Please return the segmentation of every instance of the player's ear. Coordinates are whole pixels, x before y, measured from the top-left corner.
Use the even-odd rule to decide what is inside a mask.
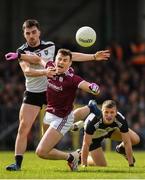
[[[41,32],[42,31],[38,30],[39,32],[39,36],[41,36]]]
[[[70,67],[72,64],[72,60],[70,60]]]

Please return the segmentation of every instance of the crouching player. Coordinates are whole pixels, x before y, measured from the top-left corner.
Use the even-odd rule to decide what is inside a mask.
[[[101,146],[101,142],[102,142],[104,138],[109,138],[112,140],[119,141],[123,141],[118,145],[116,147],[116,152],[117,152],[123,155],[128,162],[128,163],[130,167],[134,166],[135,160],[133,156],[132,147],[132,145],[139,144],[140,140],[139,136],[132,130],[128,128],[128,125],[126,120],[124,116],[119,112],[118,113],[117,107],[115,101],[111,100],[107,100],[103,102],[101,111],[98,107],[96,103],[94,100],[91,100],[88,105],[83,107],[79,109],[80,115],[87,116],[85,115],[89,114],[86,119],[84,125],[84,132],[83,143],[81,153],[81,162],[82,166],[92,165],[99,166],[107,166],[107,163]],[[76,130],[81,127],[83,126],[83,121],[79,121],[73,125],[73,129]],[[88,156],[89,154],[90,152],[90,156]]]

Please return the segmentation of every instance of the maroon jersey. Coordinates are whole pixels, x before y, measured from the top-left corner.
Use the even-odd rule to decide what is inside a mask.
[[[76,91],[78,87],[78,86],[83,80],[82,78],[76,75],[74,75],[74,72],[72,68],[70,68],[65,74],[57,75],[56,76],[52,78],[48,78],[47,97],[47,106],[46,111],[56,115],[56,116],[61,117],[65,117],[72,111],[73,107],[73,102],[75,98]],[[54,63],[52,62],[48,62],[47,65],[47,67],[54,67]]]

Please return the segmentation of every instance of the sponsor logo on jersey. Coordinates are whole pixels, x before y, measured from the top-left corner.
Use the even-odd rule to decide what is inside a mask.
[[[53,84],[48,81],[48,87],[58,92],[61,91],[63,91],[63,87],[61,86],[57,86]]]

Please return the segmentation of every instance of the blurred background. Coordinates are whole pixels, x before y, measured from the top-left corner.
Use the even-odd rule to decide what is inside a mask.
[[[57,48],[67,48],[73,51],[77,51],[87,53],[94,53],[98,50],[106,49],[110,49],[111,53],[111,57],[109,61],[105,62],[95,62],[75,63],[73,64],[76,74],[80,75],[84,78],[89,81],[98,83],[101,88],[101,94],[96,98],[80,91],[77,92],[77,97],[75,101],[75,105],[78,106],[86,105],[90,99],[95,99],[100,104],[107,99],[112,99],[116,100],[119,108],[119,111],[125,115],[129,125],[132,129],[139,133],[141,137],[141,143],[135,148],[141,150],[145,149],[144,137],[145,135],[145,54],[145,0],[136,0],[132,1],[128,0],[123,1],[121,0],[50,0],[1,0],[0,13],[0,54],[1,58],[0,67],[0,150],[14,150],[15,139],[16,137],[18,125],[18,116],[24,89],[25,91],[24,79],[23,74],[19,66],[18,62],[6,62],[4,59],[4,54],[10,51],[14,51],[25,42],[22,32],[22,25],[25,20],[32,18],[36,19],[40,22],[42,30],[42,39],[55,42]],[[78,45],[75,40],[75,33],[81,26],[89,26],[95,29],[97,36],[97,40],[94,46],[87,48],[83,48]],[[70,150],[81,146],[81,140],[83,132],[78,133],[68,133],[59,145],[59,147],[66,150]],[[39,142],[41,131],[41,115],[35,123],[29,136],[28,150],[34,150]],[[113,142],[109,145],[113,150],[114,148]]]

